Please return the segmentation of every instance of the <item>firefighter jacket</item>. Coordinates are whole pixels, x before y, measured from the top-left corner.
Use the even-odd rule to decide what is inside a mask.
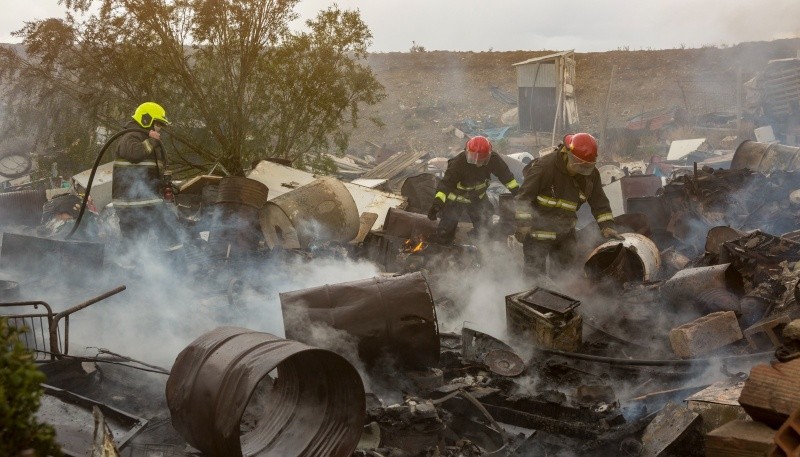
[[[555,240],[561,235],[567,234],[574,230],[577,220],[577,211],[584,202],[588,202],[595,218],[601,228],[614,226],[613,217],[609,202],[603,190],[598,170],[594,169],[589,176],[579,175],[570,176],[567,170],[567,156],[560,148],[553,152],[532,162],[530,167],[526,169],[524,181],[515,199],[515,216],[518,226],[531,227],[531,237],[536,240]]]
[[[471,203],[485,198],[491,175],[495,175],[513,194],[519,186],[508,166],[496,152],[492,152],[488,163],[484,166],[479,167],[467,162],[465,152],[463,151],[448,161],[448,166],[435,194],[435,198],[444,203],[450,202]]]
[[[161,188],[161,175],[160,170],[163,166],[164,151],[160,141],[149,137],[148,131],[143,129],[140,131],[125,133],[120,139],[116,150],[112,178],[112,199],[115,207],[134,207],[149,206],[162,203]],[[135,128],[139,125],[131,121],[125,128]]]

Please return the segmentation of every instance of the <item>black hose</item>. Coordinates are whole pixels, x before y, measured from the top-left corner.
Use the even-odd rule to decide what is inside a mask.
[[[144,130],[140,128],[129,128],[121,131],[112,136],[103,146],[100,150],[96,158],[90,174],[84,196],[82,202],[79,214],[71,231],[65,236],[65,240],[70,239],[77,230],[82,220],[86,207],[95,175],[103,156],[108,147],[118,138],[126,133],[137,132],[141,132]]]
[[[616,358],[562,351],[553,349],[537,348],[539,352],[550,355],[562,356],[575,359],[604,363],[611,365],[646,366],[690,366],[696,364],[701,364],[719,360],[732,360],[756,358],[762,357],[766,355],[774,356],[774,352],[765,352],[740,355],[733,355],[729,356],[698,359],[663,359],[659,360],[639,359],[630,359]]]

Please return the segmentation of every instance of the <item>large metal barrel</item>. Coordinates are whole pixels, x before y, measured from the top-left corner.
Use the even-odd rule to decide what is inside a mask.
[[[426,239],[430,239],[435,233],[438,226],[437,222],[430,220],[427,216],[420,214],[394,208],[389,208],[384,224],[384,233],[391,236],[407,239],[417,236],[421,236]]]
[[[739,145],[736,150],[733,157],[730,168],[733,169],[742,169],[746,168],[752,171],[764,174],[769,174],[775,171],[793,171],[800,170],[800,147],[794,147],[773,143],[763,143],[750,140],[746,140]]]
[[[612,277],[621,283],[628,282],[642,282],[654,279],[660,269],[661,261],[659,250],[653,241],[641,234],[625,233],[621,235],[624,239],[620,241],[614,240],[603,243],[592,251],[585,262],[584,269],[587,276],[593,279],[600,279],[604,277]]]
[[[357,236],[360,224],[358,210],[352,195],[341,181],[331,177],[322,177],[308,184],[274,198],[261,210],[261,227],[267,244],[270,248],[279,247],[290,249],[306,248],[315,243],[334,242],[348,242]]]
[[[323,457],[348,457],[354,451],[360,438],[365,417],[365,393],[359,374],[345,359],[335,353],[271,335],[237,327],[220,327],[199,337],[178,355],[166,385],[166,397],[173,425],[185,440],[207,456],[241,456],[280,457],[288,456]],[[254,429],[240,435],[243,416],[249,403],[256,395],[257,387],[268,387],[267,406],[259,412]],[[277,381],[267,377],[277,367]]]
[[[46,190],[27,190],[20,191],[0,193],[0,226],[15,225],[35,226],[39,224],[41,219],[43,205],[47,202]]]
[[[239,204],[249,206],[258,209],[262,208],[268,200],[268,187],[262,183],[253,179],[242,177],[228,176],[220,180],[217,191],[216,200],[216,204]]]
[[[379,277],[282,293],[279,294],[287,337],[311,343],[314,337],[310,323],[324,323],[335,329],[343,330],[358,340],[359,357],[368,363],[376,360],[387,353],[394,356],[405,366],[424,368],[438,365],[439,345],[438,326],[434,304],[428,285],[421,272],[416,273],[393,277]]]
[[[256,250],[262,238],[259,219],[259,211],[267,203],[268,193],[268,187],[260,182],[252,179],[240,177],[225,177],[220,181],[216,191],[214,210],[211,222],[212,227],[209,234],[209,251],[212,258],[246,255]]]
[[[669,279],[664,282],[660,289],[661,296],[669,303],[675,304],[688,303],[695,303],[703,293],[712,289],[718,289],[727,290],[739,295],[744,294],[744,284],[741,274],[729,263],[704,267],[688,268],[679,271]]]
[[[432,205],[439,179],[435,175],[428,173],[424,173],[418,175],[405,178],[401,186],[400,191],[401,195],[408,199],[408,204],[404,210],[415,213],[426,214]]]

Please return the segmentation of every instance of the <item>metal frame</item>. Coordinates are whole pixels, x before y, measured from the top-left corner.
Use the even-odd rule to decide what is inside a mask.
[[[25,328],[28,330],[21,333],[19,337],[26,348],[34,353],[36,360],[46,359],[49,354],[51,360],[55,360],[57,354],[61,354],[60,338],[58,327],[53,325],[54,317],[51,306],[47,302],[37,301],[25,301],[0,304],[0,317],[7,318],[10,326],[19,329]],[[38,310],[41,305],[47,312],[32,312],[20,314],[7,314],[4,309],[15,307],[33,307],[33,310]]]
[[[64,355],[68,355],[69,345],[69,319],[70,315],[122,291],[127,288],[123,285],[101,295],[73,306],[61,312],[54,314],[50,305],[43,301],[27,301],[0,303],[0,318],[7,318],[12,326],[20,328],[16,323],[21,321],[23,328],[30,322],[29,330],[23,333],[25,347],[35,354],[35,360],[46,360],[48,355],[50,360],[61,359]],[[33,307],[34,310],[38,310],[39,306],[43,306],[47,312],[15,314],[5,313],[5,309],[24,307]],[[63,340],[62,344],[59,326],[62,318],[64,322]],[[45,320],[47,329],[45,334]],[[29,333],[32,337],[32,345]]]

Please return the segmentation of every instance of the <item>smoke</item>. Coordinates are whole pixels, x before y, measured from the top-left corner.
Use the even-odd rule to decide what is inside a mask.
[[[170,367],[178,353],[197,337],[221,325],[232,325],[284,336],[283,322],[278,293],[332,283],[374,277],[379,271],[372,263],[346,259],[318,258],[308,261],[300,257],[235,264],[209,259],[184,238],[184,249],[165,251],[156,238],[145,238],[140,240],[116,239],[117,230],[113,225],[105,230],[113,236],[106,240],[105,267],[101,269],[73,268],[57,259],[33,272],[3,271],[3,278],[20,280],[24,298],[47,300],[56,313],[120,285],[127,285],[125,291],[73,314],[69,320],[69,353],[75,355],[85,352],[82,347],[101,347],[155,365]],[[245,285],[237,304],[229,303],[231,281],[238,279]],[[341,347],[335,343],[329,343],[329,347]],[[102,219],[113,221],[113,216]]]
[[[455,307],[437,310],[440,332],[453,332],[460,333],[465,322],[470,323],[470,327],[493,336],[503,339],[506,335],[505,308],[505,296],[533,288],[536,284],[522,273],[522,258],[521,245],[510,247],[498,242],[483,238],[477,245],[480,267],[471,269],[456,269],[429,272],[427,277],[435,299],[448,298],[454,302]]]

